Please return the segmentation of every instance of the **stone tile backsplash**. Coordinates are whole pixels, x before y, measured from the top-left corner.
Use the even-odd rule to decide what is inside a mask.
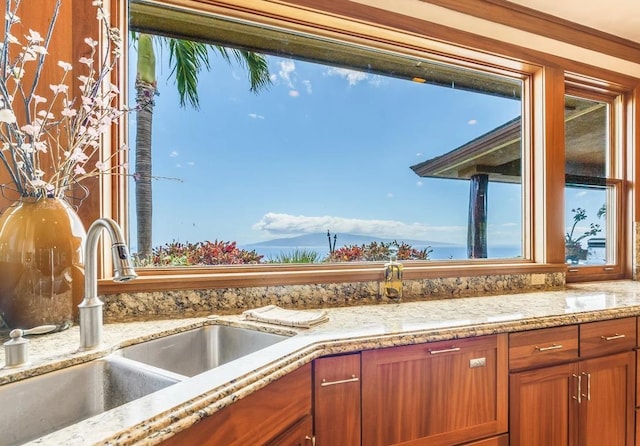
[[[272,304],[287,308],[297,308],[304,309],[392,303],[399,302],[380,295],[379,282],[369,282],[315,284],[237,288],[180,290],[176,291],[125,293],[103,296],[105,321],[110,322],[207,316],[218,314],[236,314],[248,309]],[[534,274],[537,278],[544,277],[544,284],[532,284],[532,274],[497,275],[411,280],[405,280],[402,301],[417,301],[532,291],[544,289],[548,290],[562,288],[565,284],[565,277],[563,273]]]

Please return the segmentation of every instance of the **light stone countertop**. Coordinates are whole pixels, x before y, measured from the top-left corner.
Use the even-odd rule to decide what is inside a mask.
[[[95,359],[107,355],[124,346],[210,324],[221,324],[253,328],[271,332],[296,334],[285,340],[255,353],[225,364],[132,402],[103,413],[28,443],[34,445],[153,445],[305,364],[323,355],[449,339],[525,330],[640,315],[640,283],[631,281],[610,281],[566,286],[565,290],[404,303],[334,308],[327,309],[329,321],[310,329],[294,329],[245,321],[240,315],[104,325],[104,349],[78,353],[79,333],[77,326],[63,332],[30,338],[30,365],[16,369],[0,369],[0,385]],[[4,352],[0,350],[0,363],[4,364]]]

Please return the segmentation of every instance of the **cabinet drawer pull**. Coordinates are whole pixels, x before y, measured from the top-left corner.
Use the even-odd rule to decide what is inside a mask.
[[[543,347],[535,346],[535,350],[542,352],[561,349],[563,348],[563,345],[559,344],[552,344],[552,345],[547,347]]]
[[[308,444],[306,443],[311,442],[311,445],[314,446],[315,446],[316,442],[315,436],[311,436],[307,435],[306,437],[305,435],[305,444]]]
[[[574,374],[571,376],[576,379],[577,385],[577,395],[572,396],[572,397],[575,401],[576,399],[578,404],[581,404],[581,385],[582,377],[583,376]]]
[[[582,372],[582,376],[586,376],[587,380],[587,394],[585,394],[580,395],[588,400],[586,401],[590,401],[591,397],[591,377],[590,373]]]
[[[430,349],[428,350],[431,355],[439,354],[444,353],[456,352],[462,350],[458,347],[451,347],[451,348],[439,350],[432,350]]]
[[[327,381],[323,379],[322,378],[321,387],[334,385],[348,383],[354,382],[358,382],[359,378],[354,375],[351,375],[351,378],[341,380],[333,381]]]
[[[608,341],[625,338],[627,336],[624,334],[616,334],[612,336],[601,336],[602,341],[603,340]]]

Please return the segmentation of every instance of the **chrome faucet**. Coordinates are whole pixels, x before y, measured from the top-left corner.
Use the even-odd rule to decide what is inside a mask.
[[[109,218],[100,218],[93,222],[89,228],[85,246],[85,258],[84,283],[85,293],[83,301],[78,305],[79,311],[80,339],[80,350],[90,350],[98,347],[102,344],[103,321],[103,302],[97,297],[97,249],[99,237],[103,228],[109,232],[112,242],[112,252],[114,273],[113,280],[117,282],[122,282],[134,279],[138,276],[134,271],[121,229],[116,222]]]

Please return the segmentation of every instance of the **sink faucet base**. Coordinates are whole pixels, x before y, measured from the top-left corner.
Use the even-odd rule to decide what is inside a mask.
[[[80,345],[79,351],[89,350],[97,348],[102,344],[103,322],[103,304],[97,297],[91,300],[94,301],[88,303],[84,301],[78,306],[79,310]]]

